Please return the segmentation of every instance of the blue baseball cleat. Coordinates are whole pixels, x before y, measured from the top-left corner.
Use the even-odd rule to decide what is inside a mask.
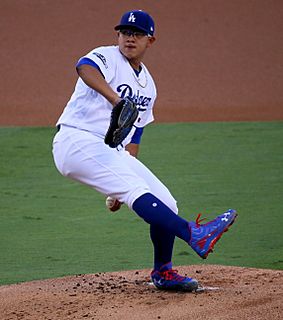
[[[205,224],[199,224],[203,220],[199,220],[201,214],[199,214],[195,222],[189,222],[189,227],[191,235],[190,241],[188,242],[191,247],[198,255],[204,259],[206,259],[209,253],[213,251],[213,248],[216,243],[234,222],[237,216],[236,210],[230,209],[228,211],[219,216],[215,219]]]
[[[185,291],[190,292],[194,291],[198,289],[198,281],[192,278],[182,276],[177,273],[177,270],[169,269],[168,268],[166,264],[164,267],[163,267],[158,271],[155,270],[151,272],[151,278],[153,283],[157,288],[162,290],[166,290]]]

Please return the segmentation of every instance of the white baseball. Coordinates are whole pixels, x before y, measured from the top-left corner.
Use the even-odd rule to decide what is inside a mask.
[[[109,196],[106,199],[106,206],[110,211],[114,212],[120,209],[120,208],[122,204],[116,199]]]
[[[106,206],[109,210],[110,209],[114,206],[116,199],[113,198],[109,196],[106,198]]]

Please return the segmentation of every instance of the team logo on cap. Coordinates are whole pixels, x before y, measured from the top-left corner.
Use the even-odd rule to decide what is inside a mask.
[[[136,18],[132,12],[131,12],[128,19],[129,22],[133,22],[134,23],[136,19]]]

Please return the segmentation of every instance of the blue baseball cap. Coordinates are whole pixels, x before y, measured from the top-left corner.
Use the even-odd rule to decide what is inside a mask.
[[[127,12],[122,16],[119,26],[118,24],[114,29],[116,30],[120,30],[124,28],[131,28],[143,31],[149,35],[153,36],[154,32],[154,22],[152,17],[147,13],[141,10],[135,10]]]

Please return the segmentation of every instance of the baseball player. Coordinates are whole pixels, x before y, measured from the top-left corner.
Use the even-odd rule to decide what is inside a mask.
[[[111,210],[118,210],[123,203],[150,225],[150,234],[154,249],[154,262],[151,278],[155,286],[160,289],[171,290],[193,291],[198,288],[198,280],[179,275],[172,267],[172,255],[175,237],[182,239],[202,258],[206,258],[222,235],[232,224],[237,216],[236,211],[231,209],[205,224],[200,224],[199,216],[195,222],[189,222],[179,216],[176,201],[163,183],[143,164],[137,158],[140,143],[144,128],[154,120],[153,108],[156,97],[156,89],[154,81],[149,71],[142,61],[145,54],[155,42],[155,27],[153,19],[148,13],[140,10],[134,10],[125,13],[116,27],[118,44],[113,46],[104,46],[96,48],[79,59],[76,67],[78,79],[73,93],[57,123],[58,131],[53,140],[53,153],[55,165],[61,174],[91,187],[107,197],[113,200]]]

